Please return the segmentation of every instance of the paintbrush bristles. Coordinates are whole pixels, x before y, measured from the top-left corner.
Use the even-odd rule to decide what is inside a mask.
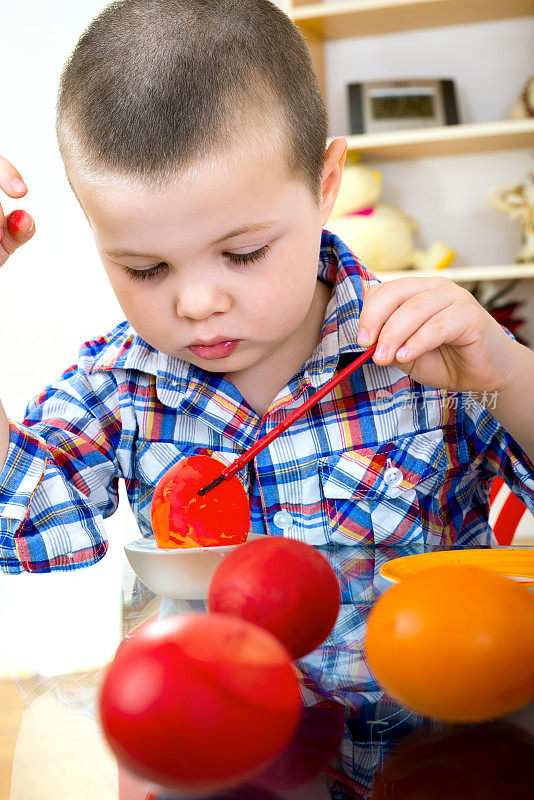
[[[223,474],[221,474],[211,482],[205,486],[198,490],[197,494],[201,496],[204,495],[224,481],[225,477]]]

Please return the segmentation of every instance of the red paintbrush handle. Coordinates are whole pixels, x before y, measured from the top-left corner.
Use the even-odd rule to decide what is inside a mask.
[[[259,440],[247,451],[223,470],[220,476],[227,480],[237,473],[260,452],[297,420],[301,418],[304,414],[343,380],[371,358],[376,348],[376,342],[350,364],[331,379],[320,389],[315,392],[311,397],[295,410],[284,420]]]

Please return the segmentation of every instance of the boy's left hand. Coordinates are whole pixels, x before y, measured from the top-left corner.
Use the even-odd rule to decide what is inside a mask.
[[[407,276],[388,282],[371,286],[365,295],[359,325],[358,343],[363,346],[379,342],[373,360],[380,365],[394,364],[421,384],[461,392],[500,392],[512,384],[517,343],[506,334],[500,325],[475,299],[468,291],[445,277],[428,278]],[[367,341],[361,334],[367,332]]]

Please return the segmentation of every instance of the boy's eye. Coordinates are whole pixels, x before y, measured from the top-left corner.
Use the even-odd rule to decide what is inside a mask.
[[[152,267],[145,269],[135,269],[130,267],[124,266],[124,270],[131,279],[144,281],[154,279],[159,276],[167,270],[168,266],[166,262],[162,262]],[[270,248],[269,244],[262,247],[252,252],[238,253],[228,251],[225,254],[232,263],[237,264],[248,264],[258,260],[265,256]]]
[[[164,261],[147,269],[135,269],[125,266],[124,268],[129,277],[135,280],[149,280],[155,278],[167,270],[167,265]]]
[[[268,244],[254,251],[243,253],[238,253],[227,251],[225,254],[232,263],[239,264],[247,264],[258,260],[266,255],[270,248]]]

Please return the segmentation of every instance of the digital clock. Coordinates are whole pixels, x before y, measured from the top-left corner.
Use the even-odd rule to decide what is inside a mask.
[[[378,81],[349,84],[350,130],[351,134],[383,132],[404,129],[458,124],[458,116],[454,83],[449,79],[414,79],[402,80]]]

